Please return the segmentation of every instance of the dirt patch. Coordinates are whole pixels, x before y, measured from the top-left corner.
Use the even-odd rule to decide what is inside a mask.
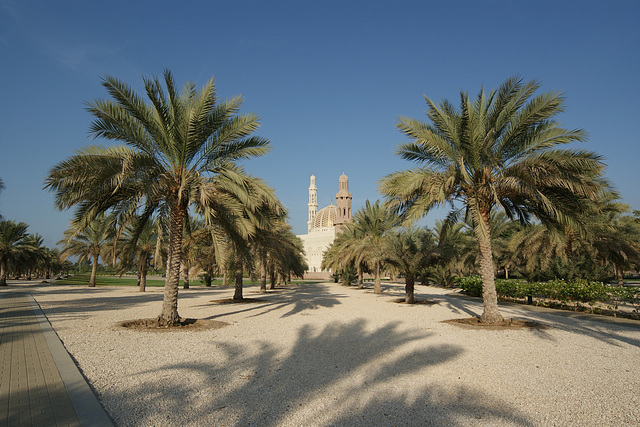
[[[266,300],[257,298],[244,298],[241,300],[235,300],[231,298],[225,298],[227,299],[223,299],[211,300],[210,302],[218,304],[235,304],[256,303],[260,303],[267,302]]]
[[[428,300],[423,300],[417,299],[412,303],[408,304],[405,302],[405,298],[397,298],[390,301],[392,302],[400,304],[415,305],[430,305],[437,304],[437,302]]]
[[[151,319],[137,319],[120,323],[120,326],[130,330],[143,331],[165,332],[188,331],[198,331],[219,329],[229,325],[228,323],[214,320],[200,319],[182,318],[180,323],[174,326],[160,326],[155,318]]]
[[[531,320],[516,318],[505,319],[502,323],[496,324],[486,324],[481,322],[479,317],[475,316],[474,317],[459,319],[452,319],[443,321],[442,323],[447,323],[456,325],[462,327],[474,329],[496,330],[513,329],[521,329],[525,328],[532,329],[546,329],[549,327],[541,323]]]

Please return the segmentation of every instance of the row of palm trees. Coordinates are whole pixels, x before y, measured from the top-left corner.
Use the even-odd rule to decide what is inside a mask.
[[[535,94],[541,85],[534,81],[525,82],[517,76],[504,81],[498,89],[487,92],[482,88],[475,99],[461,91],[459,109],[446,99],[438,103],[426,97],[428,123],[409,118],[401,118],[397,127],[410,141],[399,146],[397,153],[401,158],[417,163],[417,168],[392,173],[380,180],[380,190],[386,200],[384,210],[378,205],[366,205],[365,212],[371,208],[370,218],[356,218],[356,226],[347,231],[357,243],[343,244],[347,254],[358,253],[358,248],[370,253],[368,261],[375,278],[375,289],[379,291],[380,266],[384,259],[380,225],[394,221],[384,216],[395,214],[404,225],[412,224],[438,206],[451,207],[443,229],[451,229],[462,220],[470,226],[477,248],[477,263],[483,286],[483,310],[481,321],[485,323],[501,323],[503,319],[497,304],[494,255],[497,230],[492,227],[492,216],[500,211],[510,220],[517,220],[521,225],[540,224],[543,238],[566,237],[565,252],[572,253],[572,240],[588,234],[587,219],[607,214],[608,205],[618,197],[603,177],[605,165],[601,157],[590,151],[572,148],[562,149],[560,146],[586,141],[586,133],[579,129],[565,129],[554,117],[564,110],[564,97],[558,92]],[[615,248],[618,267],[629,258],[630,249]],[[603,247],[615,245],[616,237],[606,241],[597,240]],[[371,222],[367,235],[359,225]],[[362,258],[357,256],[353,260],[358,267]]]
[[[382,179],[379,186],[386,203],[366,204],[363,216],[344,232],[338,258],[350,258],[355,269],[361,269],[364,259],[374,275],[376,291],[380,291],[380,269],[388,261],[389,248],[381,243],[387,231],[400,223],[407,226],[426,215],[433,207],[449,205],[452,209],[442,227],[452,231],[462,219],[471,228],[477,250],[478,268],[482,277],[484,310],[480,320],[487,323],[503,322],[497,306],[494,253],[497,229],[492,225],[492,217],[498,211],[523,225],[538,224],[544,227],[543,236],[567,236],[566,252],[572,253],[573,241],[586,234],[586,217],[607,214],[606,204],[618,197],[603,178],[604,161],[592,151],[558,147],[586,140],[585,131],[565,129],[554,117],[563,111],[564,97],[559,93],[536,94],[540,84],[513,76],[492,92],[482,89],[474,99],[461,92],[459,109],[446,99],[438,103],[426,97],[429,123],[402,117],[397,128],[412,141],[398,146],[398,156],[418,164],[416,168],[394,173]],[[153,219],[164,222],[167,236],[167,276],[162,310],[157,320],[170,326],[180,320],[177,308],[178,283],[184,259],[185,225],[194,214],[202,219],[216,254],[232,251],[235,255],[236,297],[241,296],[241,278],[251,258],[251,242],[268,245],[285,222],[286,212],[270,187],[245,171],[238,162],[267,153],[270,141],[252,135],[259,125],[256,115],[238,113],[242,98],[218,101],[212,79],[199,91],[188,82],[178,94],[172,74],[166,70],[164,79],[143,79],[148,103],[127,85],[110,76],[102,82],[112,99],[89,102],[88,110],[95,118],[91,126],[91,135],[122,143],[114,146],[89,146],[52,169],[44,186],[55,193],[56,206],[61,209],[76,208],[74,228],[81,229],[103,214],[113,217],[120,229],[135,223],[133,236],[140,235],[141,227]],[[401,233],[395,245],[401,249],[420,245],[424,236],[409,238]],[[394,260],[399,267],[413,260]]]
[[[372,204],[367,201],[364,207],[355,214],[354,220],[325,252],[323,268],[333,270],[338,278],[347,286],[357,279],[358,287],[363,287],[364,273],[370,273],[374,278],[374,293],[382,292],[380,281],[382,272],[391,277],[402,276],[405,281],[405,303],[415,303],[414,288],[417,279],[425,284],[432,283],[452,287],[460,277],[478,274],[479,253],[471,222],[461,222],[451,225],[445,221],[437,221],[434,229],[401,226],[402,218],[378,202]],[[531,281],[550,280],[556,278],[598,280],[604,281],[616,276],[619,285],[623,285],[623,271],[640,268],[640,212],[631,213],[627,205],[610,202],[603,213],[589,215],[580,234],[546,227],[540,223],[525,225],[509,220],[504,212],[493,212],[490,221],[493,237],[492,243],[494,276],[510,277],[515,275]]]
[[[184,242],[189,218],[196,216],[201,219],[216,257],[229,253],[235,254],[236,298],[242,298],[242,277],[252,258],[250,241],[257,242],[265,236],[286,235],[286,211],[271,188],[262,180],[247,173],[238,162],[266,154],[270,144],[267,139],[253,135],[260,122],[255,114],[238,114],[242,101],[241,97],[218,101],[213,78],[198,91],[193,83],[186,83],[179,93],[171,72],[165,70],[163,78],[143,78],[148,103],[128,85],[113,77],[104,77],[103,84],[112,99],[88,102],[88,111],[95,117],[90,129],[91,136],[121,143],[121,145],[91,145],[54,167],[46,178],[45,187],[55,193],[55,203],[59,209],[76,208],[72,229],[82,230],[102,214],[114,219],[119,231],[131,226],[134,242],[150,220],[160,221],[166,231],[166,277],[162,309],[157,319],[160,325],[173,325],[180,322],[178,311],[178,285],[182,266],[185,262]]]
[[[214,275],[222,275],[223,286],[227,281],[227,271],[234,277],[238,271],[237,267],[242,257],[242,266],[253,276],[261,275],[261,291],[266,292],[268,279],[273,290],[277,282],[291,281],[291,276],[302,276],[306,267],[302,254],[301,243],[284,220],[272,225],[271,229],[259,229],[251,239],[244,243],[248,251],[240,255],[235,249],[241,242],[232,245],[228,240],[215,242],[214,232],[208,228],[202,218],[194,215],[189,217],[185,224],[181,252],[182,256],[181,273],[184,289],[189,289],[191,280],[195,277],[202,277],[206,286],[211,286]],[[88,287],[95,287],[98,268],[100,260],[121,274],[137,271],[140,292],[145,292],[148,268],[161,269],[169,263],[166,224],[155,219],[139,224],[141,217],[132,217],[132,222],[123,226],[118,224],[114,215],[101,214],[87,225],[79,228],[73,226],[65,231],[65,238],[58,243],[62,246],[61,256],[65,258],[75,256],[79,262],[90,261],[92,266]],[[235,300],[242,300],[242,271],[236,279]]]
[[[35,277],[48,279],[66,269],[69,269],[69,264],[62,261],[58,250],[45,247],[43,237],[36,233],[32,234],[28,232],[28,225],[22,222],[0,219],[0,286],[6,286],[8,277],[25,277],[30,280]]]

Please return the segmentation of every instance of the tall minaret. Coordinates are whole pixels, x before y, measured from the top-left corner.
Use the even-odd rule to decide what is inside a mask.
[[[343,169],[343,172],[339,179],[339,191],[336,195],[336,200],[337,214],[335,222],[336,232],[339,232],[344,223],[351,222],[352,218],[352,195],[349,191],[348,186],[348,178],[345,174]]]
[[[317,199],[317,189],[315,181],[315,176],[313,173],[310,178],[309,194],[308,211],[308,233],[312,230],[318,206]]]

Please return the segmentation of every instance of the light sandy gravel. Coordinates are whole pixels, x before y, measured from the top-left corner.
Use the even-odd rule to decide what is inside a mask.
[[[471,330],[440,322],[481,313],[480,301],[457,296],[444,289],[419,286],[416,296],[438,302],[434,305],[400,305],[391,301],[402,294],[402,286],[388,286],[383,296],[334,284],[297,285],[262,296],[247,286],[245,296],[263,299],[259,304],[214,305],[211,300],[231,297],[232,288],[199,288],[179,292],[179,313],[185,317],[212,319],[229,323],[227,327],[209,331],[153,333],[124,330],[116,325],[125,320],[154,317],[160,312],[162,290],[154,287],[142,295],[133,288],[82,288],[47,285],[33,290],[34,296],[118,426],[197,426],[426,425],[620,426],[640,424],[640,321],[602,322],[600,317],[503,306],[503,315],[535,319],[550,326],[544,330]]]

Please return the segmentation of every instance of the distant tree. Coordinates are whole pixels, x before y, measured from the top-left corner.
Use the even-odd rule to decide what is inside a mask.
[[[10,271],[18,271],[28,260],[33,248],[29,243],[28,225],[22,222],[18,222],[7,220],[0,220],[0,286],[7,286],[7,278]]]
[[[79,226],[79,223],[72,223],[72,226],[64,232],[64,239],[57,243],[62,246],[61,256],[66,259],[72,256],[78,257],[78,263],[87,260],[92,260],[92,265],[90,279],[88,285],[90,287],[95,287],[100,255],[104,258],[106,254],[113,250],[112,246],[116,233],[113,217],[108,216],[104,214],[100,214],[85,226]]]
[[[435,224],[435,230],[438,252],[438,257],[431,266],[426,269],[429,279],[437,284],[445,286],[450,286],[454,285],[457,279],[474,271],[477,257],[477,244],[474,237],[467,230],[467,225],[462,222],[452,224],[446,221],[437,220]]]
[[[1,177],[0,180],[0,192],[2,192],[4,190],[5,186],[3,181]],[[4,219],[3,218],[1,212],[0,215],[0,220]]]
[[[588,225],[586,237],[587,246],[595,251],[597,259],[608,263],[613,269],[619,286],[624,285],[624,269],[640,266],[640,223],[631,216],[624,214],[629,212],[629,206],[619,203],[610,203],[605,212],[592,216]]]
[[[359,258],[357,253],[350,250],[351,246],[360,239],[359,235],[360,230],[356,228],[354,223],[347,223],[341,232],[331,244],[324,253],[321,268],[324,270],[331,270],[342,279],[342,273],[347,270],[350,271],[355,268],[358,282],[358,288],[362,288],[364,284],[363,280],[365,261]],[[351,285],[351,280],[345,280],[343,284],[347,285]],[[346,274],[350,277],[352,275]]]
[[[46,260],[47,253],[47,249],[44,245],[44,239],[41,235],[37,234],[29,234],[25,240],[25,245],[30,248],[26,253],[26,257],[19,269],[19,271],[26,274],[28,280],[32,280],[33,274],[35,273],[37,279],[40,270],[43,270],[43,266]]]
[[[419,272],[427,267],[437,257],[437,247],[433,238],[431,231],[427,229],[411,229],[411,228],[389,233],[387,240],[387,262],[396,267],[405,280],[405,303],[410,304],[416,303],[414,293],[416,277]]]
[[[353,239],[343,246],[344,256],[355,260],[356,266],[361,263],[365,262],[371,267],[374,277],[374,293],[382,293],[381,280],[381,267],[388,258],[387,247],[387,238],[389,234],[398,224],[398,217],[391,212],[378,201],[372,204],[367,200],[364,207],[357,211],[353,218],[352,228],[354,228]]]
[[[533,96],[540,85],[534,81],[524,83],[518,78],[509,78],[496,90],[488,93],[481,89],[476,99],[470,99],[467,93],[460,93],[460,110],[447,100],[438,104],[426,97],[430,124],[407,118],[401,119],[398,128],[413,141],[399,146],[398,153],[404,159],[417,162],[421,167],[388,175],[381,183],[381,191],[408,223],[423,216],[435,206],[453,204],[454,209],[448,219],[456,222],[464,212],[471,219],[478,244],[480,272],[482,277],[484,309],[480,320],[485,323],[501,323],[503,319],[498,309],[494,270],[490,218],[495,209],[503,210],[509,218],[517,218],[525,225],[533,216],[545,223],[556,223],[579,229],[582,214],[591,200],[602,198],[603,188],[601,177],[604,166],[600,157],[589,151],[572,149],[560,150],[556,146],[586,140],[584,131],[563,129],[553,117],[563,110],[564,99],[558,92]],[[460,202],[463,207],[457,208],[454,202]]]
[[[135,223],[143,219],[137,217],[126,229],[121,239],[121,257],[123,261],[122,269],[125,271],[133,268],[138,271],[139,288],[139,292],[146,292],[146,280],[148,273],[148,269],[152,260],[156,263],[156,267],[160,265],[162,248],[159,230],[161,226],[159,222],[155,220],[145,221],[144,225],[141,226]]]

